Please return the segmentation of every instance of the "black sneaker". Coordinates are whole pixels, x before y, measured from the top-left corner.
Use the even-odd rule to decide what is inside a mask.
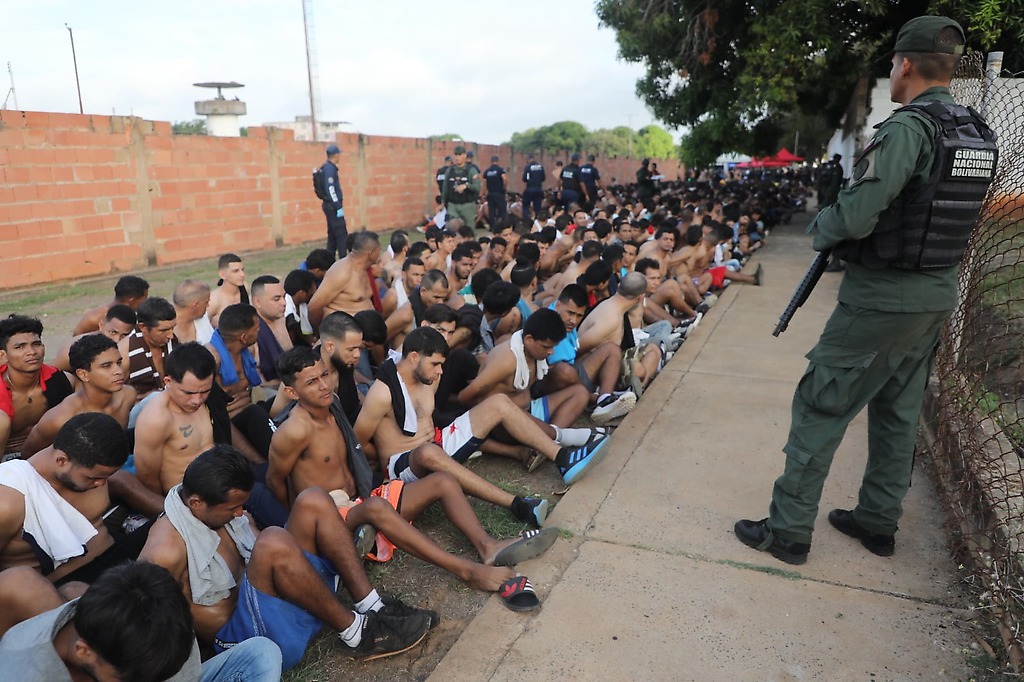
[[[514,500],[510,510],[515,518],[520,521],[530,524],[533,528],[541,528],[546,518],[549,508],[549,504],[547,500],[539,497],[535,498],[531,497],[517,497]]]
[[[895,540],[894,535],[887,535],[873,534],[861,526],[855,519],[851,510],[833,509],[829,514],[828,519],[831,525],[841,532],[849,536],[860,540],[864,547],[878,556],[887,557],[893,556],[895,548]]]
[[[372,612],[366,614],[359,645],[349,651],[349,657],[362,660],[372,660],[392,656],[406,651],[417,645],[425,636],[430,627],[429,617],[422,615],[415,615],[407,618],[395,619]]]
[[[410,618],[416,616],[426,616],[429,620],[429,626],[431,630],[439,623],[441,618],[440,614],[434,611],[411,606],[406,604],[396,597],[386,595],[382,595],[381,600],[384,605],[377,613],[389,618],[400,619]]]

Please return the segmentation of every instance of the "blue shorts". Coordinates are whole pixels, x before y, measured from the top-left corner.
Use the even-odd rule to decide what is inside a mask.
[[[546,423],[550,420],[550,415],[547,396],[541,396],[541,397],[531,400],[530,407],[530,412],[532,416]]]
[[[295,666],[302,658],[310,640],[322,629],[324,623],[300,607],[284,600],[261,592],[252,586],[244,574],[239,588],[236,608],[230,619],[217,633],[214,640],[215,651],[219,653],[255,636],[268,637],[281,648],[284,671]],[[335,587],[336,571],[330,562],[318,556],[303,552],[307,560],[333,593]]]

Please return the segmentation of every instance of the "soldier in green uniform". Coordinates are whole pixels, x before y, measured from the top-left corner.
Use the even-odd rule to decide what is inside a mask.
[[[455,147],[453,164],[449,166],[444,179],[441,192],[442,200],[446,204],[448,222],[456,217],[471,228],[475,225],[477,210],[477,199],[480,193],[481,183],[478,170],[474,165],[467,163],[466,149],[462,145]]]
[[[997,153],[993,133],[974,111],[954,104],[948,87],[966,41],[961,26],[946,17],[926,16],[911,20],[900,29],[893,54],[890,87],[893,101],[905,105],[877,127],[877,133],[857,158],[850,186],[839,193],[836,203],[821,210],[812,225],[814,250],[832,250],[848,262],[837,305],[816,346],[807,355],[809,365],[794,394],[784,473],[775,482],[768,518],[759,521],[739,520],[733,529],[741,542],[793,565],[806,562],[824,483],[836,450],[854,416],[868,406],[869,456],[855,509],[833,509],[827,518],[836,529],[858,540],[875,555],[892,556],[904,497],[910,484],[918,417],[942,326],[955,306],[959,265],[996,167]]]

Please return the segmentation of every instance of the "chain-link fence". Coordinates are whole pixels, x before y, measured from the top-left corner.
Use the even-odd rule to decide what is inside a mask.
[[[1024,665],[1024,497],[1024,229],[1024,78],[996,77],[998,65],[986,66],[983,55],[975,53],[965,56],[952,88],[955,99],[978,110],[998,133],[999,158],[996,178],[988,195],[960,276],[960,303],[949,324],[937,358],[933,416],[933,458],[944,498],[951,509],[953,548],[981,593],[980,607],[989,610],[1002,635],[1009,660],[1018,672]]]

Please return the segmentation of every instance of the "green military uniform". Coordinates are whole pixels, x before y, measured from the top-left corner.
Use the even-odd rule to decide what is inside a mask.
[[[481,186],[480,173],[475,165],[464,161],[463,164],[449,166],[444,179],[441,191],[441,195],[447,210],[447,220],[458,218],[471,227],[475,225],[477,213],[477,199],[480,194]],[[465,149],[460,146],[453,151],[457,155],[465,153]],[[455,188],[460,185],[465,185],[466,189],[458,193]]]
[[[956,304],[958,266],[905,270],[883,264],[880,268],[849,262],[839,291],[838,303],[816,346],[806,356],[810,362],[794,394],[784,473],[776,480],[767,522],[739,521],[735,531],[743,542],[791,563],[801,563],[809,547],[823,487],[835,452],[851,420],[867,405],[869,425],[868,461],[852,519],[858,527],[842,529],[844,533],[894,536],[910,482],[918,420],[941,329]],[[928,183],[936,157],[936,124],[924,114],[901,109],[880,125],[875,135],[857,159],[849,187],[839,193],[836,203],[822,210],[811,225],[814,250],[821,251],[869,237],[879,223],[879,216],[899,198]],[[959,26],[945,18],[923,17],[906,24],[896,44],[899,53],[906,35],[912,45],[928,44],[944,25]],[[911,104],[935,101],[952,105],[953,100],[947,87],[928,87]],[[957,54],[954,50],[936,47],[933,51]]]

